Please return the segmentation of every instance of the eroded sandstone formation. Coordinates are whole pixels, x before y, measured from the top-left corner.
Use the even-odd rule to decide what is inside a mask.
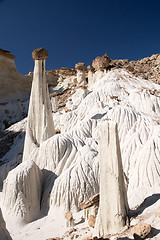
[[[11,171],[9,173],[5,181],[4,180],[3,195],[2,200],[3,208],[10,216],[15,217],[21,224],[27,223],[35,219],[39,215],[40,211],[40,207],[42,179],[42,175],[40,170],[36,164],[32,161],[26,161],[22,163],[17,167]]]
[[[77,81],[79,86],[85,86],[86,84],[85,69],[85,64],[81,62],[80,62],[76,64],[75,67],[77,71]]]
[[[128,210],[127,194],[124,182],[123,170],[121,157],[120,146],[118,135],[117,125],[113,122],[104,121],[100,123],[99,130],[99,153],[100,175],[100,201],[98,214],[96,223],[96,227],[97,235],[101,237],[105,237],[109,234],[114,234],[118,233],[122,231],[126,223],[126,221]]]
[[[14,62],[15,56],[11,54],[9,53],[11,52],[1,49],[0,50],[0,102],[3,102],[14,101],[18,99],[24,99],[28,97],[29,95],[31,84],[31,83],[30,79],[19,73],[18,72],[16,68],[15,61]]]
[[[93,78],[94,73],[94,69],[90,64],[88,67],[87,65],[88,73],[88,88],[92,87],[94,84],[94,76]]]
[[[127,70],[127,71],[131,73],[136,77],[141,76],[143,79],[150,80],[159,84],[160,84],[160,54],[154,54],[150,57],[148,57],[135,61],[130,61],[127,59],[123,59],[111,60],[109,64],[109,69],[113,70],[117,68],[123,68]]]
[[[101,71],[108,68],[110,60],[109,55],[108,57],[107,52],[104,56],[100,57],[99,56],[94,59],[96,60],[93,60],[92,65],[93,68],[95,68],[95,71]]]
[[[39,55],[39,50],[34,50],[33,55],[35,62],[34,74],[33,79],[30,100],[28,115],[26,134],[24,149],[23,156],[23,161],[28,160],[30,153],[38,147],[40,146],[40,144],[55,134],[54,124],[53,122],[51,106],[46,78],[45,73],[45,59],[47,56],[46,51],[45,49],[41,50]]]

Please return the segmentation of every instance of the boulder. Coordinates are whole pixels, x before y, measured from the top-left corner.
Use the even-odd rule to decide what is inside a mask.
[[[80,70],[84,71],[85,69],[85,64],[82,62],[80,62],[76,64],[75,65],[76,70]]]
[[[108,68],[110,60],[109,56],[106,54],[104,56],[100,57],[99,56],[94,59],[96,60],[93,60],[92,65],[93,68],[95,68],[95,71],[101,70],[100,71]]]
[[[34,60],[42,60],[48,58],[48,51],[46,49],[42,48],[38,48],[36,49],[32,52],[32,56]]]
[[[131,231],[134,236],[138,236],[142,239],[143,239],[148,236],[148,235],[151,231],[151,225],[149,224],[143,223],[139,225],[137,225],[131,228]]]
[[[99,203],[99,193],[97,194],[93,195],[95,196],[90,197],[88,201],[84,203],[80,203],[80,207],[81,209],[85,209],[92,206],[96,203]]]
[[[90,214],[88,223],[89,227],[95,228],[93,227],[95,227],[96,217],[97,216],[91,215]]]

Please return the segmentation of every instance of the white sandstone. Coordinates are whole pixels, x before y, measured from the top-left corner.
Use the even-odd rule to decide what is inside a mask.
[[[139,78],[135,77],[121,69],[108,72],[97,71],[94,75],[96,81],[88,95],[83,97],[84,92],[79,91],[78,95],[72,96],[72,101],[77,103],[77,109],[68,112],[58,111],[53,114],[54,124],[56,129],[60,129],[61,134],[57,134],[44,141],[30,156],[43,172],[43,178],[44,182],[41,206],[45,213],[49,212],[48,216],[44,217],[24,226],[19,230],[15,226],[15,229],[9,226],[10,216],[7,219],[3,213],[9,231],[14,240],[26,239],[27,240],[33,239],[38,240],[40,235],[43,239],[55,237],[61,237],[65,239],[63,235],[66,230],[65,226],[66,224],[64,217],[65,212],[72,210],[78,234],[80,234],[79,239],[83,239],[85,232],[92,233],[87,230],[85,223],[79,223],[81,212],[76,213],[79,209],[79,202],[86,201],[93,195],[99,192],[99,172],[98,143],[99,129],[98,125],[101,119],[107,121],[110,119],[117,123],[120,142],[125,179],[128,186],[128,202],[130,207],[135,208],[141,204],[147,198],[152,205],[147,207],[147,201],[142,205],[146,208],[136,220],[143,219],[147,219],[148,223],[152,221],[152,228],[159,229],[159,219],[154,216],[153,212],[156,212],[156,208],[159,204],[158,198],[160,190],[160,181],[159,174],[160,164],[159,160],[160,150],[160,144],[159,140],[160,130],[160,126],[157,121],[159,118],[159,96],[160,86],[152,82]],[[20,133],[21,139],[17,136],[10,149],[1,159],[4,164],[0,168],[1,173],[5,171],[4,176],[2,173],[1,181],[4,180],[7,174],[16,164],[18,158],[22,152],[24,135]],[[25,130],[25,120],[16,124],[7,130],[13,132],[18,131],[22,128]],[[157,91],[156,96],[150,93],[149,89]],[[0,142],[1,144],[5,137],[1,137]],[[157,239],[160,235],[156,233]],[[148,218],[152,215],[152,219]]]
[[[33,77],[32,87],[29,106],[28,115],[26,134],[25,141],[23,156],[23,161],[29,159],[29,155],[31,154],[33,150],[34,150],[41,145],[40,144],[55,134],[55,132],[53,120],[52,116],[51,105],[49,97],[48,87],[46,82],[45,69],[45,59],[41,59],[39,60],[35,60],[34,76]]]
[[[96,231],[98,236],[103,237],[107,236],[109,234],[115,234],[123,231],[125,226],[128,210],[127,193],[124,182],[123,169],[122,165],[121,154],[118,135],[117,126],[114,122],[104,121],[100,123],[99,130],[99,154],[100,176],[100,200],[98,214],[96,221],[96,227],[95,225]]]
[[[89,65],[88,67],[87,65],[88,73],[88,87],[89,89],[93,87],[92,86],[94,85],[94,80],[95,80],[93,76],[94,76],[94,68],[93,67]]]
[[[87,84],[85,74],[85,64],[83,63],[77,63],[75,66],[75,67],[77,71],[77,81],[79,86],[85,86]]]
[[[51,98],[51,102],[52,110],[53,112],[57,111],[58,107],[57,96],[55,96]]]
[[[12,224],[13,226],[15,221],[18,224],[25,224],[34,220],[39,216],[40,212],[40,204],[42,189],[41,190],[42,184],[42,175],[40,170],[36,164],[32,161],[29,161],[29,160],[22,163],[17,167],[11,171],[9,173],[5,181],[4,182],[2,198],[2,205],[1,207],[4,212],[13,220]]]

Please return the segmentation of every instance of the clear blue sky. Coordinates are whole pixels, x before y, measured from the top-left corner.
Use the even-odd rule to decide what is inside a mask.
[[[144,0],[81,0],[82,1],[71,0],[0,0],[0,48],[10,50],[12,54],[16,55],[16,65],[19,72],[25,74],[33,70],[33,62],[31,54],[34,49],[38,47],[43,47],[47,49],[49,53],[46,66],[47,70],[63,67],[74,67],[75,63],[81,61],[89,65],[96,56],[102,56],[106,51],[111,59],[126,58],[136,60],[156,53],[160,53],[160,0],[154,0],[150,1]]]

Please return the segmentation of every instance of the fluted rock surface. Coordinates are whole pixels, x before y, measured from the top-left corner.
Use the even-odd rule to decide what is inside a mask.
[[[39,215],[40,211],[41,187],[42,181],[42,177],[41,172],[36,164],[32,161],[26,161],[21,164],[17,167],[11,171],[9,173],[4,183],[2,201],[2,206],[5,211],[11,216],[16,217],[19,222],[22,223],[27,223],[35,219]]]

